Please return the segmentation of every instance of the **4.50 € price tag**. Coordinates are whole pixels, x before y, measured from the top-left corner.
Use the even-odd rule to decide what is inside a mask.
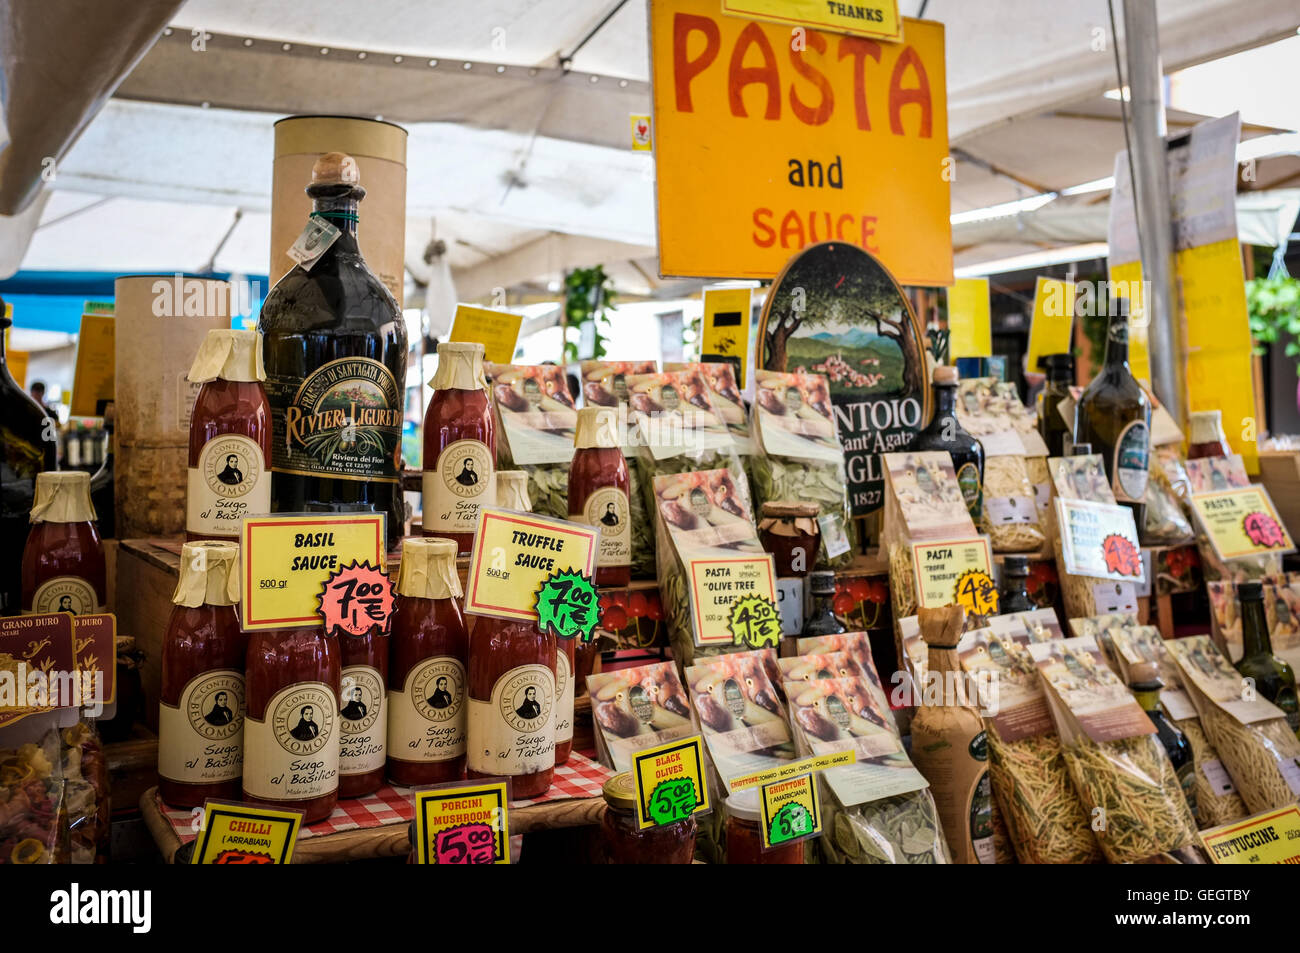
[[[733,603],[729,620],[729,627],[734,639],[734,644],[747,646],[752,649],[778,645],[781,635],[781,624],[779,612],[773,599],[758,595],[744,597]]]
[[[415,792],[415,831],[416,862],[424,864],[506,864],[510,863],[508,820],[509,788],[505,778],[456,784],[442,785]]]

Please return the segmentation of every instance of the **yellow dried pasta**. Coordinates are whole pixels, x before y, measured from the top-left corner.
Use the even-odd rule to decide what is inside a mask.
[[[999,455],[986,458],[983,482],[984,499],[981,520],[982,527],[989,535],[993,551],[1000,553],[1032,552],[1041,548],[1046,538],[1042,530],[1033,485],[1030,480],[1026,460],[1023,456]]]

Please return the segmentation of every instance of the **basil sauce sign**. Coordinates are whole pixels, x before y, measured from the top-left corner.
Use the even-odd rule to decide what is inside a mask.
[[[839,438],[844,448],[849,500],[853,517],[866,516],[882,508],[884,487],[881,454],[907,449],[927,422],[931,412],[923,336],[909,302],[890,272],[874,256],[858,247],[840,242],[825,242],[810,246],[791,258],[770,289],[760,320],[758,364],[769,371],[820,373],[828,378]]]

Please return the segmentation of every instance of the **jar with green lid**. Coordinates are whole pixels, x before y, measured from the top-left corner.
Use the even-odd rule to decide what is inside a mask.
[[[607,780],[602,791],[607,807],[602,820],[600,861],[610,864],[690,864],[694,856],[697,826],[694,816],[665,825],[639,830],[637,825],[635,780],[631,772],[623,772]]]
[[[757,789],[736,791],[726,801],[726,832],[725,855],[727,864],[804,864],[804,841],[777,846],[765,852],[762,847],[761,818],[761,806]]]

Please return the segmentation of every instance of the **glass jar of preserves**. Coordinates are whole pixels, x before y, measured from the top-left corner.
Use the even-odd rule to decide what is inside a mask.
[[[65,612],[80,615],[98,613],[106,601],[106,574],[104,553],[90,498],[90,474],[84,471],[48,471],[37,474],[34,500],[30,515],[32,525],[22,557],[22,614]]]
[[[182,548],[179,579],[172,601],[174,605],[163,635],[159,719],[159,792],[165,802],[176,807],[199,807],[208,799],[237,799],[240,791],[245,709],[245,663],[247,636],[242,632],[234,607],[239,598],[239,548],[230,541],[186,542]]]
[[[630,478],[618,431],[618,412],[612,408],[586,407],[579,411],[574,440],[575,450],[569,473],[567,493],[570,521],[599,527],[600,535],[594,582],[599,586],[624,586],[629,584],[632,558],[632,535],[630,519]]]
[[[456,567],[456,545],[452,540],[432,538],[408,538],[404,541],[392,622],[388,707],[389,729],[387,765],[388,777],[396,784],[415,786],[457,781],[464,776],[466,757],[466,693],[469,638],[461,605],[462,589]]]
[[[476,343],[442,342],[438,347],[438,366],[431,384],[434,392],[425,414],[423,453],[423,535],[449,538],[457,543],[459,554],[469,554],[482,505],[492,505],[496,499],[496,430],[483,367],[484,345]]]
[[[254,330],[213,329],[208,332],[189,371],[188,380],[202,385],[197,395],[190,424],[186,509],[187,539],[239,539],[240,519],[246,515],[269,514],[271,507],[271,477],[266,467],[272,452],[270,404],[262,383],[266,375],[263,367],[261,334]]]
[[[727,864],[804,864],[804,845],[803,841],[774,847],[766,852],[762,847],[760,798],[755,790],[745,790],[736,792],[726,799],[725,855]]]
[[[1232,453],[1222,426],[1222,411],[1214,410],[1193,412],[1189,414],[1189,444],[1187,454],[1188,459],[1228,456]]]
[[[774,556],[776,576],[804,578],[813,568],[817,560],[820,531],[817,521],[819,510],[817,504],[792,501],[768,501],[763,504],[758,528],[763,549]]]
[[[601,826],[601,860],[608,864],[690,864],[694,858],[697,824],[694,815],[670,824],[640,830],[637,826],[635,781],[631,772],[623,772],[608,780],[601,791],[606,803]]]

